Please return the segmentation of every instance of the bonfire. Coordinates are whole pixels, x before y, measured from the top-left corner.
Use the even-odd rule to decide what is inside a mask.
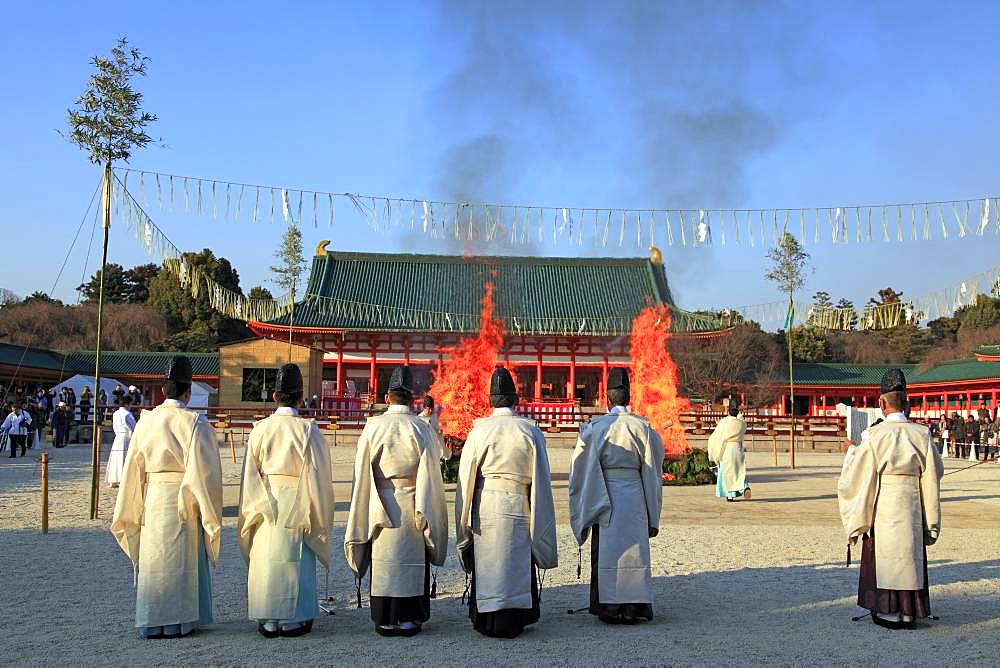
[[[690,410],[690,402],[678,393],[679,377],[677,367],[667,349],[672,319],[669,307],[663,304],[644,308],[633,321],[630,338],[630,354],[633,365],[631,401],[633,410],[637,413],[646,416],[664,441],[666,455],[680,455],[690,451],[680,418],[681,413]]]
[[[494,317],[495,306],[493,300],[494,284],[488,281],[485,285],[485,293],[481,301],[480,326],[477,336],[462,339],[456,346],[442,349],[447,356],[442,366],[440,374],[434,372],[434,381],[428,392],[441,404],[440,425],[442,433],[452,447],[461,447],[473,425],[474,419],[488,415],[491,409],[488,396],[491,376],[496,367],[499,353],[503,343],[504,322]]]

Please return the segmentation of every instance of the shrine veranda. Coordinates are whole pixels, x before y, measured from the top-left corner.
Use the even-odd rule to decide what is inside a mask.
[[[891,662],[962,665],[995,663],[1000,651],[1000,492],[1000,466],[990,464],[945,477],[942,482],[944,528],[939,542],[928,551],[933,613],[942,618],[909,633],[888,633],[865,620],[854,623],[857,565],[845,568],[845,542],[835,504],[841,455],[799,453],[795,471],[787,468],[787,454],[773,468],[769,452],[748,455],[753,502],[727,504],[714,497],[711,486],[665,487],[661,534],[652,541],[656,619],[645,625],[609,628],[587,614],[565,614],[587,603],[588,548],[582,552],[583,580],[576,579],[577,557],[566,514],[569,449],[553,448],[550,453],[559,526],[560,565],[545,575],[541,621],[515,641],[483,639],[471,629],[461,597],[465,582],[453,553],[438,574],[439,597],[432,602],[432,618],[418,639],[380,639],[372,632],[368,608],[356,609],[354,583],[341,551],[354,448],[333,446],[337,507],[329,587],[337,614],[318,617],[312,635],[294,640],[266,641],[246,618],[246,567],[234,540],[242,446],[233,464],[228,446],[220,450],[224,469],[224,524],[221,559],[214,573],[215,625],[191,638],[174,641],[141,641],[133,630],[132,568],[108,530],[115,492],[102,483],[99,521],[88,521],[89,446],[51,450],[51,533],[41,535],[38,455],[0,462],[0,552],[6,559],[0,582],[11,620],[0,648],[1,664],[131,665],[304,664],[525,664],[701,664],[718,662],[794,664]],[[969,464],[947,459],[946,472]],[[325,571],[319,570],[319,587],[324,595]],[[449,509],[454,487],[448,486]]]

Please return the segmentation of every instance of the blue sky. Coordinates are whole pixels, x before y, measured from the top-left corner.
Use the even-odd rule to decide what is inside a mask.
[[[989,31],[1000,22],[999,3],[721,2],[707,3],[201,3],[125,3],[110,13],[99,3],[5,3],[0,43],[7,97],[0,111],[0,220],[7,246],[0,285],[21,294],[50,289],[100,175],[80,151],[56,134],[91,71],[90,56],[108,52],[120,33],[150,56],[149,76],[139,82],[147,108],[161,117],[152,130],[167,146],[140,150],[130,162],[134,168],[322,190],[588,207],[799,207],[948,199],[1000,194],[997,177],[1000,54]],[[823,289],[861,304],[886,285],[916,297],[999,264],[996,235],[942,241],[808,246],[815,268],[803,293]],[[767,302],[780,298],[766,281],[764,249],[725,247],[663,250],[676,300],[688,309]],[[271,281],[267,271],[283,227],[154,213],[154,219],[182,249],[212,248],[237,266],[245,289]],[[343,250],[453,252],[429,239],[373,234],[362,221],[343,214],[335,227],[303,228],[308,249],[324,238]],[[97,239],[89,253],[90,218],[54,293],[66,300],[99,259]],[[119,223],[111,230],[110,259],[128,266],[146,260]],[[636,249],[539,245],[537,254],[645,255]]]

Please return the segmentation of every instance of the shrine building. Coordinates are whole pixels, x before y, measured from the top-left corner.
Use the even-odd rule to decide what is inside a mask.
[[[504,346],[498,362],[515,372],[523,400],[594,406],[603,400],[609,367],[629,364],[628,337],[633,318],[647,305],[666,304],[673,308],[675,330],[706,336],[719,327],[716,321],[675,308],[659,251],[646,258],[477,257],[344,252],[327,251],[323,242],[314,257],[305,297],[296,304],[290,335],[298,345],[323,350],[323,398],[350,396],[380,402],[393,367],[403,363],[413,367],[417,395],[422,395],[432,383],[431,371],[440,369],[448,348],[478,331],[485,284],[494,283],[495,316],[505,322]],[[261,337],[289,341],[289,316],[269,322],[248,322],[249,328]]]

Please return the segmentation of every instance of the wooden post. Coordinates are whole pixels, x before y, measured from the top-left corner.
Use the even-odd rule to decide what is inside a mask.
[[[792,345],[791,322],[789,322],[788,329],[786,336],[788,347],[789,386],[790,408],[790,413],[791,419],[789,432],[790,440],[790,468],[795,469],[795,405],[793,364]],[[791,293],[789,296],[789,313],[794,313],[794,306]]]
[[[235,443],[235,439],[232,433],[232,431],[227,429],[226,433],[226,437],[230,445],[233,464],[237,464],[237,459]]]
[[[49,456],[46,451],[41,454],[41,500],[42,510],[41,531],[44,535],[48,533],[48,470]]]
[[[105,164],[104,175],[104,209],[102,259],[99,286],[96,330],[95,353],[95,392],[98,397],[100,392],[101,371],[100,367],[101,357],[101,340],[103,328],[103,298],[111,216],[112,184],[113,174],[110,160]],[[99,442],[100,432],[96,410],[93,415],[92,442],[92,468],[90,510],[90,519],[97,519],[98,511],[100,480],[100,463]]]

